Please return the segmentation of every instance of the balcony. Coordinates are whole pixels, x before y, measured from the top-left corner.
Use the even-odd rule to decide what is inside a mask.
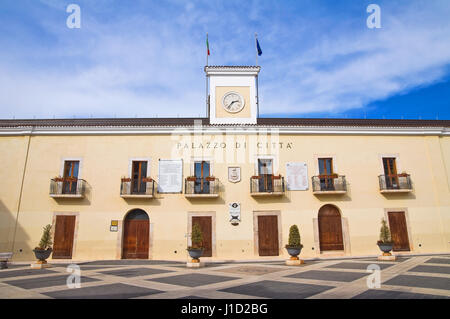
[[[259,176],[252,176],[250,179],[250,195],[254,197],[275,196],[281,196],[285,193],[285,189],[284,178],[280,175],[276,176],[272,175],[261,175]]]
[[[57,178],[51,179],[50,188],[50,197],[55,198],[85,198],[85,189],[86,181],[82,179],[67,177],[69,178]]]
[[[185,178],[185,198],[215,198],[219,197],[219,179],[214,177],[207,177],[201,178],[193,176]]]
[[[392,174],[388,175],[380,175],[379,177],[380,193],[407,193],[412,192],[412,185],[411,180],[409,174]]]
[[[143,178],[139,180],[137,179],[126,178],[122,178],[121,182],[120,195],[123,198],[153,198],[155,191],[155,181],[151,178]]]
[[[317,195],[336,194],[343,194],[347,193],[347,186],[345,176],[334,174],[330,175],[320,175],[312,177],[312,184],[313,194]]]

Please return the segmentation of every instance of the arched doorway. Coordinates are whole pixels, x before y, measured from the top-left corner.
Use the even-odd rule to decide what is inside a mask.
[[[342,225],[341,216],[337,207],[333,205],[328,204],[321,207],[318,214],[319,237],[320,247],[320,251],[329,251],[344,250],[343,240]]]
[[[140,209],[134,209],[127,214],[124,221],[123,235],[122,246],[122,259],[148,259],[149,253],[149,218],[147,214],[144,210]]]

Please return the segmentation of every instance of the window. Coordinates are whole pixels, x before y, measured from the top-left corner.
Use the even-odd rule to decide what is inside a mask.
[[[259,192],[273,192],[273,163],[272,159],[258,159],[258,168]]]
[[[210,175],[210,162],[208,161],[196,161],[194,164],[194,176],[195,174],[194,190],[195,194],[208,194],[210,191],[210,182],[206,179],[211,176]]]
[[[147,161],[133,161],[132,164],[132,177],[131,175],[132,192],[133,194],[137,194],[146,193],[146,183],[144,180],[147,176],[147,165],[148,165]]]
[[[383,158],[383,163],[385,178],[386,183],[386,187],[391,189],[395,189],[399,188],[399,184],[396,165],[396,158],[390,157],[388,158]]]
[[[325,191],[328,190],[334,190],[334,180],[333,163],[333,159],[331,158],[320,158],[318,159],[319,165],[319,174],[320,184],[321,190]]]
[[[64,164],[63,186],[63,194],[76,194],[78,180],[79,166],[80,162],[78,161],[65,161]]]

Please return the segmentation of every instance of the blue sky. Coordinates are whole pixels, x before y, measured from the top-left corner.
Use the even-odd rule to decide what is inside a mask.
[[[205,79],[203,69],[205,62],[205,35],[208,31],[211,53],[209,63],[217,65],[253,65],[255,61],[254,33],[257,32],[263,53],[259,60],[262,70],[260,74],[260,116],[450,119],[450,0],[406,1],[322,0],[271,1],[267,0],[239,1],[208,1],[40,0],[1,0],[0,5],[0,118],[144,117],[163,116],[205,116]],[[381,6],[381,29],[368,29],[366,8],[371,2]],[[66,8],[72,2],[81,7],[81,29],[68,29]]]

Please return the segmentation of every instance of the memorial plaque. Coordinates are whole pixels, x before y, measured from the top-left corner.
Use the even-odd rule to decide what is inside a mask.
[[[183,175],[182,174],[182,168],[183,164],[182,160],[159,160],[159,169],[158,192],[161,193],[181,193],[183,184],[182,179]]]
[[[309,185],[308,180],[307,165],[303,162],[290,162],[286,164],[286,174],[287,190],[308,190]]]

